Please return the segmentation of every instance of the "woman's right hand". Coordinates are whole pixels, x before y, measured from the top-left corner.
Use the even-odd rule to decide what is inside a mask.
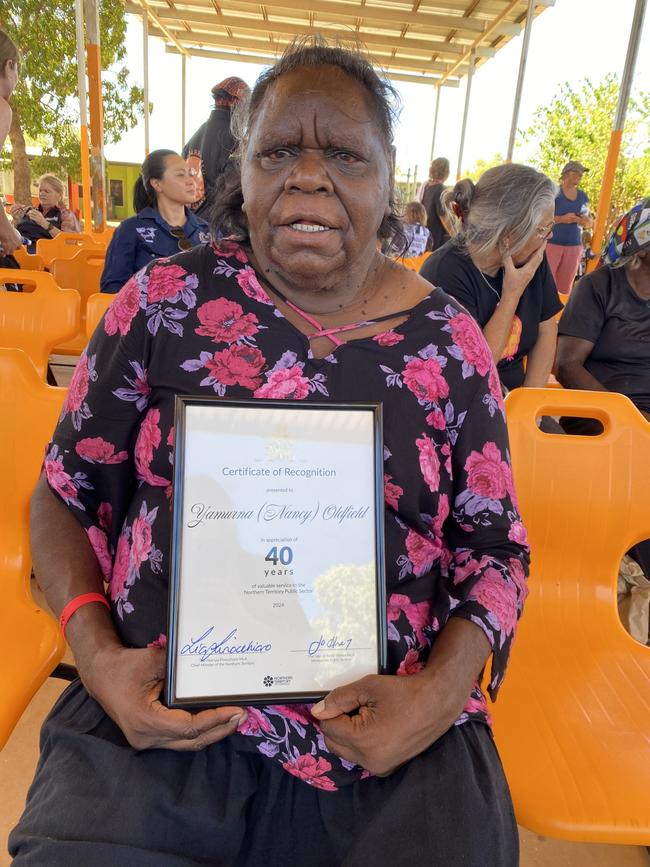
[[[6,218],[4,221],[0,221],[0,255],[9,255],[16,251],[22,244],[22,240],[21,236],[14,228]]]
[[[165,707],[160,699],[165,676],[165,651],[160,648],[128,649],[115,644],[95,653],[90,664],[79,666],[79,674],[88,691],[121,729],[130,745],[137,750],[160,748],[184,751],[197,751],[232,734],[246,718],[246,711],[240,707],[223,707],[194,713]]]
[[[524,264],[519,267],[516,267],[510,254],[503,259],[504,268],[504,275],[502,287],[502,298],[507,298],[518,302],[529,283],[542,262],[546,246],[546,242],[536,250]]]

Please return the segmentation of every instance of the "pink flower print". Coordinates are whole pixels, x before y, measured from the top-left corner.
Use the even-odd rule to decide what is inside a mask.
[[[91,545],[96,556],[105,580],[110,583],[112,571],[112,559],[108,549],[108,542],[106,534],[104,531],[95,526],[91,526],[86,531]]]
[[[309,785],[322,790],[335,791],[336,787],[332,780],[324,775],[331,770],[331,764],[325,759],[321,757],[317,758],[310,754],[305,754],[283,763],[283,768],[293,775],[299,778]]]
[[[313,722],[310,712],[310,705],[303,705],[298,704],[294,705],[274,705],[272,709],[284,717],[298,722],[304,725],[308,725]]]
[[[396,594],[394,593],[389,596],[387,607],[387,620],[390,622],[397,620],[406,606],[410,603],[410,598],[403,594]]]
[[[73,482],[71,476],[64,470],[62,459],[53,460],[48,458],[44,463],[44,469],[48,483],[53,490],[57,492],[62,499],[67,502],[77,497],[77,489]]]
[[[468,474],[468,488],[473,493],[490,500],[501,500],[513,489],[511,470],[507,462],[503,460],[500,450],[495,443],[489,441],[484,445],[481,453],[472,450],[465,463],[465,470]]]
[[[428,572],[431,568],[434,562],[441,558],[443,553],[442,544],[440,539],[431,539],[413,530],[409,530],[406,539],[406,546],[409,559],[413,567],[414,574],[419,577]]]
[[[487,374],[492,365],[492,355],[483,334],[473,318],[466,313],[459,313],[450,320],[452,340],[462,351],[464,362],[474,368],[481,377]]]
[[[508,532],[508,539],[524,546],[528,547],[528,539],[526,530],[523,524],[520,520],[515,520],[511,525]]]
[[[152,485],[166,487],[170,481],[151,472],[150,465],[153,461],[154,451],[161,443],[161,432],[159,427],[160,413],[159,409],[150,409],[141,424],[134,448],[136,477]]]
[[[152,539],[152,531],[150,523],[143,516],[138,516],[134,521],[132,526],[131,535],[132,542],[131,547],[131,556],[134,568],[139,571],[139,566],[148,559],[153,546]]]
[[[149,278],[147,290],[147,300],[151,304],[164,300],[176,301],[185,287],[185,279],[187,276],[187,271],[177,264],[172,265],[158,265],[153,267],[149,273]]]
[[[419,459],[420,467],[423,477],[429,488],[434,493],[438,491],[440,486],[440,463],[436,451],[435,445],[430,438],[423,434],[421,439],[415,440],[419,451]]]
[[[501,646],[514,631],[517,620],[517,612],[518,608],[515,584],[507,579],[501,572],[492,567],[487,567],[471,592],[469,598],[479,603],[488,613],[496,623],[501,632]]]
[[[259,374],[265,362],[265,358],[258,349],[244,345],[235,345],[214,354],[213,359],[206,359],[205,366],[215,380],[224,386],[238,385],[252,390],[258,387],[260,383]]]
[[[529,590],[527,583],[526,574],[523,565],[517,558],[509,558],[508,563],[511,577],[519,591],[521,595],[522,604],[528,594]]]
[[[404,676],[416,674],[424,668],[424,663],[419,660],[419,655],[416,649],[412,648],[407,653],[405,657],[400,664],[396,674]]]
[[[254,707],[246,707],[247,716],[237,729],[240,734],[257,736],[272,731],[272,726],[268,718],[261,711]]]
[[[258,318],[252,313],[244,314],[241,305],[225,298],[221,298],[204,303],[198,309],[196,314],[202,325],[195,330],[198,335],[210,337],[215,343],[224,342],[230,344],[235,343],[245,337],[250,337],[259,331],[257,326]]]
[[[500,408],[503,409],[503,393],[497,369],[494,365],[491,365],[488,377],[488,385],[490,394],[495,400]]]
[[[81,439],[75,445],[75,451],[81,458],[91,463],[117,464],[127,460],[129,454],[125,451],[121,451],[115,454],[115,446],[99,437]]]
[[[104,320],[104,330],[107,335],[112,336],[119,332],[123,336],[129,332],[132,322],[140,308],[141,285],[134,277],[130,278],[113,300],[106,313]]]
[[[391,508],[397,511],[399,498],[403,493],[403,489],[392,481],[392,476],[384,474],[384,495],[386,504]]]
[[[147,647],[152,648],[150,647],[165,649],[167,645],[167,637],[163,632],[157,638],[147,644]]]
[[[227,258],[234,258],[238,261],[244,264],[248,261],[248,257],[242,247],[237,243],[227,238],[226,238],[215,241],[213,241],[211,245],[214,252],[217,256],[223,256]]]
[[[108,502],[101,502],[97,511],[97,519],[100,527],[108,534],[110,534],[112,527],[112,505]]]
[[[260,284],[254,270],[248,266],[236,272],[236,279],[243,292],[250,298],[264,304],[268,305],[272,303],[268,295]]]
[[[118,540],[111,578],[109,583],[109,587],[111,598],[114,602],[124,603],[127,597],[128,593],[127,583],[129,574],[130,556],[128,537],[123,531]]]
[[[449,393],[449,386],[442,373],[442,368],[438,361],[433,358],[422,359],[413,357],[407,364],[403,372],[403,380],[411,392],[423,403],[437,402],[441,398],[447,397]]]
[[[488,562],[487,556],[482,556],[480,561],[475,559],[469,552],[464,552],[457,555],[457,561],[453,573],[453,580],[455,585],[461,583],[471,576],[478,574]]]
[[[446,427],[446,421],[443,413],[439,407],[436,407],[432,412],[428,413],[425,420],[432,427],[437,430],[444,430]]]
[[[166,445],[172,447],[174,446],[174,439],[175,429],[173,425],[170,428],[166,442]]]
[[[404,336],[391,330],[373,336],[373,340],[383,347],[391,347],[399,343],[404,340]]]
[[[256,398],[301,400],[309,395],[309,380],[303,376],[301,364],[296,364],[290,367],[278,369],[269,374],[267,382],[256,390],[254,394]]]
[[[81,356],[72,376],[66,396],[63,405],[63,413],[74,412],[79,411],[82,407],[88,392],[89,384],[89,373],[87,356],[84,352]]]

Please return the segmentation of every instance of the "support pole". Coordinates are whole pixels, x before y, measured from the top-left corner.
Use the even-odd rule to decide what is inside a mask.
[[[149,33],[149,18],[148,13],[145,9],[142,16],[143,30],[143,91],[144,113],[144,128],[145,150],[145,156],[149,156],[150,150],[149,125],[149,68],[148,55]]]
[[[181,102],[182,104],[181,109],[182,113],[181,124],[181,129],[182,141],[180,150],[182,151],[186,141],[186,86],[187,64],[187,57],[184,53],[181,58],[182,66],[182,87]]]
[[[104,136],[102,95],[101,90],[101,62],[99,16],[97,0],[84,0],[86,24],[86,46],[88,65],[90,120],[91,166],[93,201],[93,223],[96,232],[103,232],[106,226],[106,203],[103,140]]]
[[[523,37],[518,76],[514,101],[511,126],[506,159],[508,163],[512,161],[521,100],[525,76],[532,25],[536,0],[529,0],[525,27]]]
[[[597,256],[587,265],[587,272],[592,271],[597,265],[604,238],[605,229],[608,221],[613,186],[620,150],[626,115],[636,62],[646,6],[646,0],[636,0],[636,4],[632,24],[616,113],[611,134],[608,154],[601,188],[592,240],[592,248]]]
[[[467,78],[467,83],[461,135],[457,166],[457,180],[461,180],[462,162],[464,147],[467,123],[470,99],[472,81],[473,77],[476,55],[473,49],[470,56]]]
[[[439,85],[436,89],[436,95],[435,108],[434,121],[431,145],[430,162],[432,162],[434,158],[434,153],[436,140],[439,111],[441,91],[441,87]]]
[[[86,78],[86,63],[84,37],[83,0],[75,0],[76,46],[77,55],[78,89],[80,112],[80,155],[83,197],[83,219],[85,232],[90,232],[92,228],[92,210],[89,153],[88,118]]]

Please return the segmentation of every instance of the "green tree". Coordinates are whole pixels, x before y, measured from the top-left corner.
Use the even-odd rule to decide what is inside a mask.
[[[501,153],[497,153],[489,160],[479,159],[471,170],[463,174],[463,177],[467,177],[476,182],[485,171],[496,166],[502,165],[505,161],[503,156]]]
[[[532,159],[533,164],[555,180],[559,180],[561,169],[566,162],[572,159],[578,160],[591,170],[583,176],[581,186],[589,197],[592,209],[597,208],[618,97],[619,86],[616,76],[610,75],[597,85],[585,78],[574,90],[567,82],[549,105],[537,107],[531,127],[523,133],[525,142],[536,145],[536,152]],[[609,228],[618,215],[626,211],[641,197],[648,194],[650,186],[650,92],[644,92],[631,99],[628,107],[624,134],[612,194],[612,201],[607,223]]]
[[[47,171],[54,171],[80,179],[79,118],[74,0],[19,0],[0,0],[0,25],[19,47],[21,54],[21,81],[12,99],[13,119],[9,137],[11,143],[14,174],[14,194],[18,200],[26,200],[30,194],[31,168],[38,174]],[[99,0],[102,65],[105,71],[102,76],[104,111],[104,143],[113,143],[137,123],[137,115],[142,113],[143,92],[141,88],[129,84],[127,68],[122,63],[125,58],[126,17],[123,0]],[[39,142],[43,149],[42,156],[30,162],[26,157],[25,138]]]

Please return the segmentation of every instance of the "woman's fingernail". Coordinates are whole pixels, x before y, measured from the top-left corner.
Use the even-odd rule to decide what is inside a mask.
[[[232,716],[229,721],[230,724],[237,723],[238,728],[247,718],[247,713],[240,713]]]
[[[316,704],[312,707],[312,713],[314,714],[318,714],[324,711],[325,709],[325,703],[323,699]]]

